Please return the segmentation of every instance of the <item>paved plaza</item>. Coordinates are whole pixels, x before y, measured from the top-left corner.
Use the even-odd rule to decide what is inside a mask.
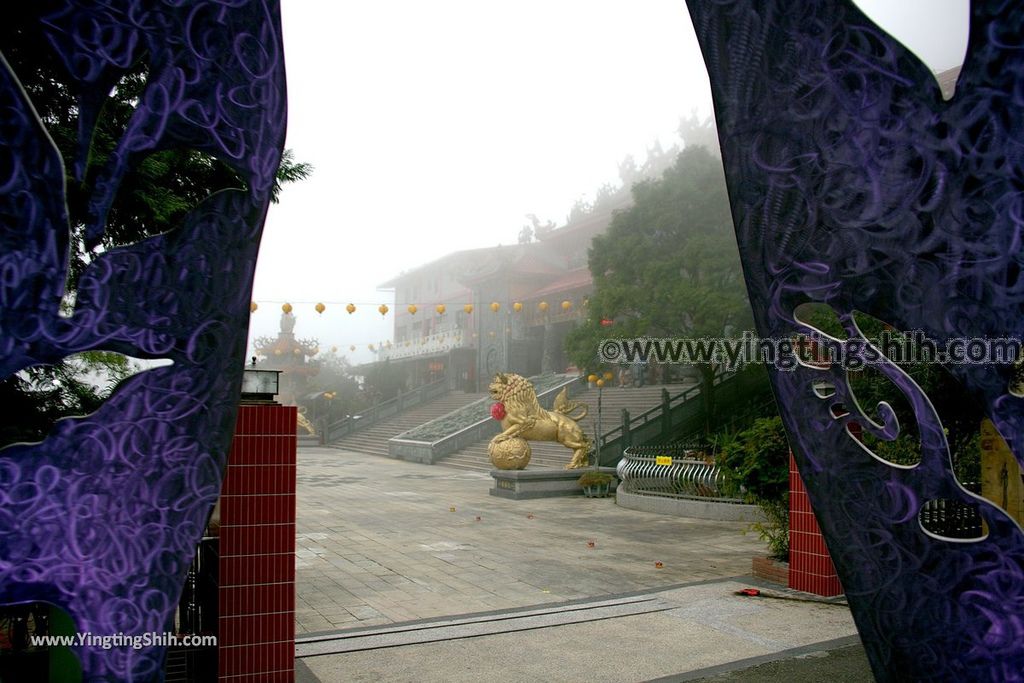
[[[617,508],[613,499],[554,498],[518,502],[489,495],[491,476],[438,466],[428,466],[351,452],[312,447],[300,449],[298,462],[296,627],[297,635],[484,611],[500,610],[653,589],[715,578],[749,575],[753,556],[764,553],[764,546],[744,524],[677,518]]]
[[[559,498],[519,501],[489,496],[490,475],[324,448],[301,448],[299,453],[297,558],[296,671],[299,683],[346,681],[591,681],[708,680],[815,682],[825,665],[836,683],[871,679],[848,608],[841,599],[825,600],[772,587],[775,596],[743,597],[736,592],[750,585],[751,558],[764,552],[763,544],[741,524],[670,517],[618,508],[613,499]]]
[[[829,679],[835,683],[871,680],[847,607],[840,603],[742,597],[735,592],[749,583],[720,579],[647,594],[534,609],[346,632],[332,637],[298,639],[299,683],[350,681],[475,683],[479,681],[624,683],[663,680],[718,680],[755,681],[776,680],[786,683],[821,682],[821,670],[811,671],[812,678],[788,675],[758,679],[767,662],[789,660],[779,671],[789,672],[805,658],[828,659],[834,650],[860,652],[860,657],[830,671]],[[754,666],[753,679],[742,672]]]

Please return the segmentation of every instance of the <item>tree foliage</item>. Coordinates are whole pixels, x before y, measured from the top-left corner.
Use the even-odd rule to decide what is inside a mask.
[[[366,392],[368,404],[372,404],[392,399],[396,397],[406,389],[406,375],[398,366],[386,361],[374,364],[367,371],[364,388]]]
[[[980,425],[986,414],[981,404],[968,395],[963,385],[941,364],[933,362],[913,362],[893,357],[894,364],[911,378],[925,393],[941,419],[950,449],[954,470],[960,483],[975,486],[980,480]],[[868,366],[846,373],[850,388],[860,411],[877,423],[882,421],[879,405],[884,402],[892,409],[899,426],[899,433],[893,441],[878,438],[865,429],[860,437],[869,449],[884,460],[901,465],[913,465],[922,461],[921,437],[917,418],[906,395],[878,367]],[[928,352],[915,337],[902,332],[885,322],[861,312],[854,312],[853,319],[861,333],[879,348],[884,334],[896,349],[916,347],[917,358],[925,358]],[[821,302],[798,307],[798,318],[812,328],[837,339],[844,340],[850,336],[831,307]]]
[[[105,165],[127,125],[146,83],[148,69],[144,59],[135,64],[109,95],[93,128],[80,134],[78,94],[69,89],[66,69],[40,30],[34,16],[39,11],[17,2],[0,25],[0,50],[20,82],[65,163],[70,242],[68,289],[64,306],[72,307],[77,280],[97,253],[174,229],[187,212],[218,190],[244,185],[233,169],[209,155],[190,149],[159,150],[140,160],[136,172],[125,176],[106,220],[103,236],[94,243],[87,243],[84,233],[88,204]],[[91,384],[85,375],[98,369],[111,370],[111,355],[85,355],[72,362],[67,360],[55,366],[33,368],[0,382],[0,395],[16,403],[25,419],[11,420],[0,444],[41,439],[54,419],[62,416],[88,414],[108,396],[113,383]],[[295,162],[292,152],[286,151],[277,175],[272,197],[276,200],[282,185],[303,179],[313,171],[309,164]],[[123,357],[118,365],[126,368],[131,365]]]
[[[135,373],[137,369],[129,359],[118,353],[95,351],[75,355],[54,366],[28,368],[0,383],[0,405],[4,405],[7,412],[4,420],[0,422],[0,445],[40,440],[49,430],[55,421],[69,415],[85,415],[97,410],[118,382]]]
[[[329,352],[320,356],[318,360],[318,372],[309,379],[305,396],[298,397],[298,404],[305,409],[305,414],[312,416],[327,415],[333,420],[356,413],[368,406],[366,396],[352,374],[352,367],[346,357],[335,352]]]
[[[769,547],[770,556],[788,561],[789,453],[790,449],[780,416],[755,420],[751,427],[734,435],[721,438],[716,460],[726,478],[727,488],[733,492],[742,492],[748,501],[759,506],[765,516],[765,521],[752,525]]]
[[[589,319],[570,333],[566,348],[575,364],[581,368],[596,369],[598,341],[611,337],[716,337],[750,328],[753,322],[743,282],[721,162],[702,147],[688,146],[660,178],[641,181],[632,187],[633,205],[615,214],[606,233],[595,238],[588,256],[595,290],[589,304]],[[700,366],[703,375],[710,377],[714,368]],[[615,321],[612,327],[603,327],[600,323],[603,318]]]
[[[781,500],[789,494],[789,446],[780,416],[756,419],[750,427],[721,442],[716,458],[716,463],[723,467],[729,481],[735,491],[741,490],[754,499]]]

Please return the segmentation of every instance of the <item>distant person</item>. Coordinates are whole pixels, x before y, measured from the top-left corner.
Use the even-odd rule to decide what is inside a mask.
[[[633,383],[634,387],[639,388],[643,387],[645,383],[646,368],[647,364],[641,360],[638,359],[633,368]]]
[[[652,361],[649,367],[647,381],[651,384],[663,384],[662,377],[663,366],[655,361]]]

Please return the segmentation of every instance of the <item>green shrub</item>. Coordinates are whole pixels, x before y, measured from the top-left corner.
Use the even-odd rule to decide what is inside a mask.
[[[765,513],[766,521],[753,524],[752,529],[758,532],[760,538],[767,543],[770,557],[788,561],[789,545],[789,446],[780,417],[757,419],[750,428],[734,435],[720,435],[715,440],[719,449],[716,460],[726,478],[726,490],[732,493],[741,493],[747,501],[757,505]]]
[[[719,449],[716,461],[722,468],[732,492],[742,492],[757,499],[768,500],[780,500],[789,494],[789,446],[780,416],[756,419],[751,427],[732,436],[718,440]]]
[[[757,501],[757,505],[765,515],[766,521],[751,524],[751,529],[757,532],[760,539],[767,544],[769,556],[774,559],[789,562],[789,508],[787,495],[785,501],[773,501],[763,500]]]

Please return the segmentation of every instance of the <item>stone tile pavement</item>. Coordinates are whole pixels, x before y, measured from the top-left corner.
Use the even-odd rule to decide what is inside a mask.
[[[811,600],[809,595],[779,589],[754,597],[736,595],[738,590],[751,584],[744,580],[716,579],[640,595],[473,616],[375,628],[350,630],[332,635],[303,637],[297,643],[296,680],[302,683],[346,681],[402,683],[504,681],[517,682],[576,683],[580,681],[616,683],[726,680],[747,683],[854,683],[873,679],[845,602]]]
[[[318,447],[300,448],[298,460],[296,634],[330,631],[467,613],[506,609],[660,588],[714,578],[749,575],[752,556],[763,553],[763,545],[743,524],[675,518],[617,508],[613,499],[557,498],[517,502],[488,495],[490,475]]]

